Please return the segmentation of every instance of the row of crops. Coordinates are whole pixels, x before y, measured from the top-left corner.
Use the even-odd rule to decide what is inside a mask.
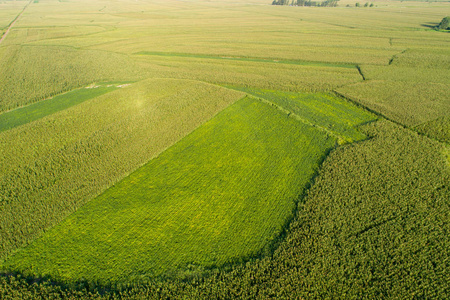
[[[0,236],[0,257],[4,257],[37,237],[46,229],[58,223],[102,191],[157,155],[212,117],[226,106],[243,97],[243,93],[199,82],[165,79],[144,81],[131,86],[116,90],[27,124],[0,133],[0,213],[1,217]]]
[[[39,285],[28,284],[33,277],[0,277],[0,291],[7,296],[20,295],[24,300],[51,295],[55,298],[86,299],[186,299],[212,298],[216,299],[321,298],[358,298],[362,299],[408,297],[414,289],[416,297],[443,299],[447,294],[450,242],[448,234],[449,205],[448,201],[450,173],[442,155],[443,146],[386,120],[364,126],[364,132],[373,137],[367,141],[338,148],[326,159],[312,188],[298,207],[294,220],[281,243],[273,255],[254,260],[244,265],[236,265],[225,271],[213,271],[208,277],[196,268],[189,268],[176,279],[150,282],[143,286],[130,284],[118,294],[91,284],[83,283],[76,289],[66,289],[43,279]]]

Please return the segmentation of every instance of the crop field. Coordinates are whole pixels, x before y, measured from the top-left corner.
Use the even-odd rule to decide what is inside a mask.
[[[29,247],[13,256],[6,266],[21,271],[32,269],[34,274],[69,280],[83,279],[98,281],[137,280],[141,276],[158,275],[179,269],[183,265],[206,267],[219,267],[234,260],[241,260],[258,254],[278,236],[287,220],[291,218],[296,202],[327,151],[334,146],[335,140],[311,126],[304,124],[257,100],[246,98],[231,106],[188,136],[90,202]]]
[[[151,79],[116,90],[27,124],[0,133],[0,194],[1,200],[0,205],[1,225],[0,252],[2,257],[30,241],[50,226],[54,225],[105,189],[163,151],[212,117],[223,108],[244,96],[242,93],[199,82],[167,79]]]
[[[258,97],[260,97],[284,109],[300,120],[334,136],[342,143],[364,140],[367,137],[357,129],[358,126],[376,120],[375,116],[355,106],[348,102],[330,95],[324,94],[309,94],[276,91],[239,88],[238,90],[244,91]]]
[[[438,140],[445,143],[450,144],[450,116],[446,115],[436,119],[419,125],[413,128],[418,132],[430,137]]]
[[[191,0],[0,0],[0,299],[434,299],[450,299],[449,233],[450,229],[450,47],[449,30],[436,28],[443,18],[450,15],[449,1],[339,0],[336,7],[273,5],[271,0]]]
[[[362,104],[382,114],[392,120],[408,126],[413,127],[425,122],[447,115],[450,110],[449,84],[437,83],[429,82],[425,85],[415,82],[410,82],[379,80],[371,80],[365,82],[347,86],[336,90],[341,94]],[[398,93],[399,89],[403,92]]]
[[[85,86],[93,82],[116,81],[132,81],[140,79],[138,69],[134,70],[134,64],[123,55],[90,50],[76,51],[69,48],[57,47],[10,46],[3,52],[2,66],[3,71],[0,75],[0,111],[5,111],[42,100],[60,93]]]
[[[89,86],[52,97],[52,98],[45,101],[40,101],[36,103],[1,114],[0,115],[0,132],[40,119],[46,116],[68,108],[116,89],[127,84],[125,83],[103,83]]]
[[[4,32],[9,25],[14,19],[23,9],[28,2],[29,1],[1,1],[0,4],[0,34]]]

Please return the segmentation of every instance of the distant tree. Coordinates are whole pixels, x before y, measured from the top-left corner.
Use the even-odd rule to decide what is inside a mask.
[[[438,30],[450,30],[450,16],[446,16],[448,17],[444,17],[437,27]]]
[[[373,7],[375,5],[372,3],[371,2],[370,7]]]
[[[320,2],[321,1],[301,0],[291,0],[291,2],[288,0],[273,0],[272,5],[277,5],[304,6],[311,6],[332,7],[336,7],[339,0],[327,0]]]
[[[360,7],[360,5],[357,1],[357,3],[355,3],[355,7]]]
[[[369,3],[367,1],[364,5],[364,7],[368,7],[369,5]]]

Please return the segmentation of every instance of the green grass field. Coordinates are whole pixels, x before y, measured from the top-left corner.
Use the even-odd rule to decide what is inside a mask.
[[[167,0],[0,0],[0,34],[14,23],[0,44],[0,263],[0,299],[434,299],[449,298],[448,222],[450,191],[449,104],[450,44],[448,32],[433,28],[450,12],[449,1],[415,1],[379,0],[356,5],[357,0],[340,0],[337,7],[307,7],[271,5],[271,0],[195,0],[189,1]],[[89,85],[108,82],[130,82],[122,88],[83,89]]]
[[[6,267],[32,275],[47,276],[68,281],[86,280],[104,282],[130,281],[179,271],[190,265],[207,268],[220,267],[227,263],[243,260],[259,254],[278,237],[286,223],[292,216],[296,203],[318,168],[327,151],[334,146],[335,140],[319,130],[288,117],[282,112],[258,100],[246,98],[231,106],[188,136],[78,210],[40,239],[6,261]]]
[[[359,131],[357,127],[368,122],[375,121],[376,117],[370,113],[359,108],[344,100],[331,95],[322,93],[320,94],[286,92],[245,88],[235,88],[238,90],[243,91],[266,100],[284,109],[303,122],[311,125],[338,138],[341,143],[345,143],[363,140],[367,136]]]

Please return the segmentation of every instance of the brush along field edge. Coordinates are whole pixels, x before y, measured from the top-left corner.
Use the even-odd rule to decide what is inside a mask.
[[[2,267],[34,276],[48,276],[67,282],[85,280],[105,283],[115,282],[142,281],[155,276],[175,274],[189,268],[200,270],[247,259],[252,256],[259,255],[276,239],[292,216],[298,199],[305,189],[328,151],[335,146],[336,140],[319,130],[289,117],[279,110],[256,99],[247,97],[233,104],[179,142],[84,206],[26,248],[13,255]]]
[[[113,184],[126,176],[175,143],[230,104],[245,96],[245,94],[209,84],[186,80],[160,79],[150,79],[103,95],[30,123],[0,133],[0,259],[28,243],[59,222]]]

